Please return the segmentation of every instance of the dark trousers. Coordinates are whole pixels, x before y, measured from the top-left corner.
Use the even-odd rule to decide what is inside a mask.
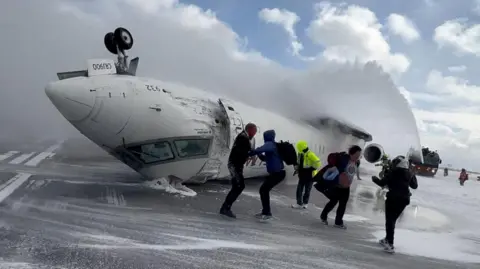
[[[232,205],[243,191],[245,187],[243,172],[243,166],[238,167],[232,164],[228,164],[228,168],[231,175],[231,185],[232,185],[231,189],[227,195],[222,207],[224,209],[230,210]]]
[[[320,216],[322,220],[327,220],[328,215],[338,203],[339,204],[336,212],[335,225],[343,225],[343,217],[346,210],[347,203],[349,199],[350,192],[350,188],[341,188],[337,187],[335,188],[331,189],[330,188],[328,198],[329,196],[330,200],[325,206]]]
[[[296,196],[297,204],[300,205],[308,204],[312,187],[313,183],[312,171],[311,173],[309,169],[309,171],[303,172],[299,172],[299,179],[296,192]]]
[[[409,199],[401,198],[387,198],[385,202],[386,231],[386,240],[389,244],[393,245],[394,241],[394,233],[396,222],[400,215],[401,215],[405,208],[409,203]]]
[[[278,184],[285,179],[286,173],[284,170],[280,170],[282,171],[271,173],[269,174],[259,189],[260,197],[263,209],[262,210],[262,214],[271,216],[270,198],[269,194],[272,189]]]

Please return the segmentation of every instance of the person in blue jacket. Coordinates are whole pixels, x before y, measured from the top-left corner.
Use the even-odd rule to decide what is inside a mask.
[[[270,199],[269,192],[278,184],[285,179],[286,173],[284,169],[284,165],[283,161],[278,152],[277,147],[275,142],[275,138],[276,134],[274,130],[268,130],[263,133],[264,141],[264,145],[259,147],[254,150],[250,151],[249,155],[251,156],[258,155],[260,159],[266,161],[266,168],[269,175],[265,180],[261,187],[259,191],[263,209],[261,213],[256,214],[255,216],[260,219],[267,220],[271,218],[272,216],[270,205]]]

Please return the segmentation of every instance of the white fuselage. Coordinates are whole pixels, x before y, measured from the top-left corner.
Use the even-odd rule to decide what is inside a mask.
[[[207,92],[177,84],[151,79],[125,75],[100,75],[89,77],[80,76],[50,83],[46,88],[46,93],[52,102],[68,121],[78,129],[82,134],[148,179],[173,177],[183,182],[204,182],[209,179],[220,178],[228,176],[227,162],[230,149],[236,136],[247,122],[253,122],[259,127],[255,140],[256,147],[263,144],[263,132],[269,129],[274,129],[276,133],[276,140],[287,140],[295,145],[298,140],[306,140],[310,147],[325,163],[328,153],[345,149],[353,143],[363,147],[366,141],[333,129],[317,129],[306,123],[292,120],[262,108],[255,108],[240,102],[218,97]],[[245,177],[261,176],[266,174],[264,163],[252,158],[247,163],[244,171]]]

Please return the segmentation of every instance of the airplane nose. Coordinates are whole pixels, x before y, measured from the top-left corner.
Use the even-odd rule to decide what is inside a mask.
[[[73,81],[66,80],[62,81],[50,82],[46,87],[45,92],[51,101],[67,120],[72,121],[80,121],[86,118],[92,110],[95,104],[95,92],[89,89],[84,81]]]

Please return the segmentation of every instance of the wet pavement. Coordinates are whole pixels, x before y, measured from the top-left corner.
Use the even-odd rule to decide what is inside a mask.
[[[399,221],[397,235],[397,253],[393,256],[382,252],[375,240],[383,236],[383,202],[375,197],[377,190],[364,174],[364,181],[356,182],[345,218],[349,230],[341,230],[319,224],[320,209],[327,200],[316,190],[312,190],[312,202],[308,210],[291,210],[295,191],[294,178],[290,178],[288,184],[283,184],[272,192],[272,210],[275,218],[267,223],[258,222],[253,216],[260,208],[258,190],[261,180],[257,179],[248,180],[247,187],[233,208],[239,219],[233,220],[219,216],[217,212],[229,188],[229,182],[216,181],[192,187],[198,194],[195,198],[169,194],[149,188],[140,182],[139,176],[95,147],[66,141],[57,148],[58,142],[45,140],[28,146],[17,147],[13,144],[0,145],[0,156],[6,156],[0,163],[0,268],[230,268],[414,268],[480,268],[479,238],[474,234],[454,235],[456,224],[451,218],[458,217],[433,206],[423,206],[428,196],[418,194]],[[11,162],[22,155],[33,153],[30,157]],[[37,161],[31,162],[40,153],[47,157],[37,157]]]

